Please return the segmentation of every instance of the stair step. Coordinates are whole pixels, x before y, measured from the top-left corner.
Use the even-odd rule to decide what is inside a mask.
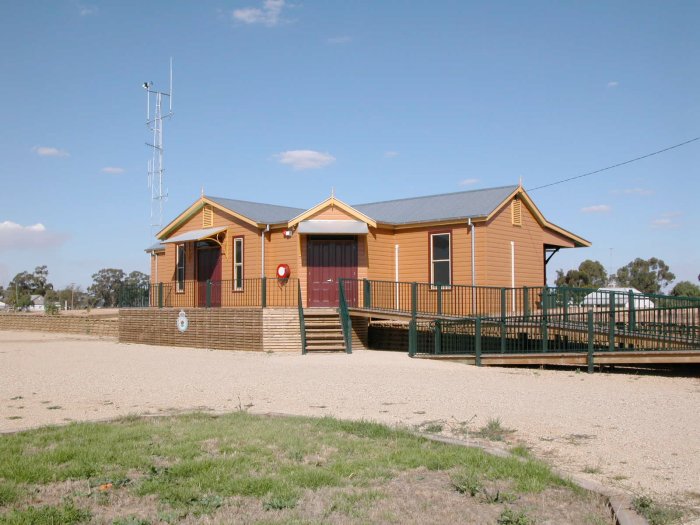
[[[307,345],[306,350],[309,351],[341,351],[345,353],[346,349],[344,345],[327,345],[313,346]]]

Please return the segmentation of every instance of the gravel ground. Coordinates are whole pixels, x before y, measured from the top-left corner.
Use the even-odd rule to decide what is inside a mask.
[[[298,355],[233,352],[123,344],[110,340],[60,334],[0,331],[0,432],[68,422],[105,419],[128,414],[157,413],[196,409],[227,411],[246,409],[254,413],[277,413],[373,420],[412,427],[440,420],[448,433],[465,427],[474,432],[494,418],[515,431],[510,438],[530,446],[536,455],[566,471],[668,503],[678,503],[700,510],[700,379],[599,373],[591,375],[569,371],[496,368],[480,368],[454,363],[412,359],[401,353],[358,351],[351,355],[335,354]]]

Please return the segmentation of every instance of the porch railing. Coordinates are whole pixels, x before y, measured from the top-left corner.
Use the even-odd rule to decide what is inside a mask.
[[[237,281],[226,280],[201,282],[192,280],[181,282],[153,283],[146,287],[122,287],[118,294],[118,307],[125,307],[225,307],[298,307],[299,295],[299,279],[256,278]]]

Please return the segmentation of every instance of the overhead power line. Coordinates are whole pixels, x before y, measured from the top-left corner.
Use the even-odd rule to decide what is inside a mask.
[[[700,140],[700,136],[681,143],[635,158],[600,169],[579,175],[571,177],[533,188],[528,189],[529,192],[548,187],[560,184],[592,175],[615,168],[641,160],[678,148]]]

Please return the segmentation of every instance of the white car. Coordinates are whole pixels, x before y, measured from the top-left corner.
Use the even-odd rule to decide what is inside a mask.
[[[610,292],[614,292],[614,305],[629,308],[630,291],[633,293],[633,304],[634,308],[654,308],[654,303],[646,296],[636,289],[630,287],[626,288],[601,288],[586,295],[581,303],[581,306],[610,306]]]

